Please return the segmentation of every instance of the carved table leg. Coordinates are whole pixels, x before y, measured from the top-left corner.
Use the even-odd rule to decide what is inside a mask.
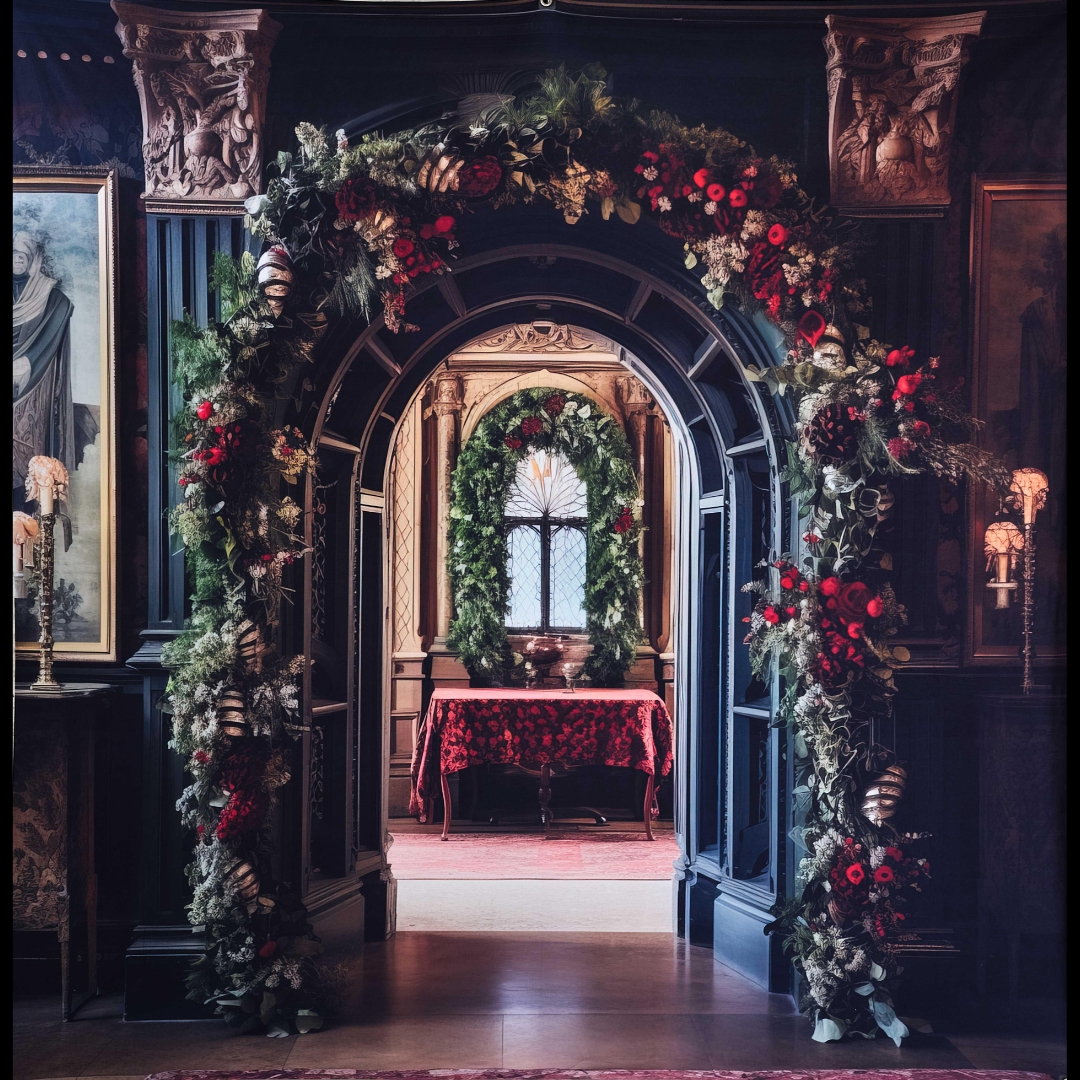
[[[655,778],[651,773],[648,777],[644,802],[644,819],[646,838],[649,842],[655,839],[652,830],[652,820],[655,784]]]
[[[446,772],[440,773],[442,796],[444,804],[444,814],[443,829],[441,837],[443,841],[447,840],[450,832],[452,809],[451,797],[449,781],[449,777]]]
[[[551,815],[550,805],[551,793],[551,764],[542,764],[539,791],[539,799],[541,820],[546,834],[549,830]]]

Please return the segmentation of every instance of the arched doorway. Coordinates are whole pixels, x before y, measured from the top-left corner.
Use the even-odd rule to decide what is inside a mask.
[[[387,850],[392,716],[420,711],[421,687],[402,709],[393,684],[387,626],[388,463],[396,434],[417,393],[447,356],[508,326],[576,327],[612,342],[623,364],[658,401],[675,434],[677,624],[672,632],[684,659],[671,674],[678,731],[676,817],[682,855],[675,876],[677,931],[697,944],[711,944],[717,957],[773,990],[788,990],[788,966],[761,929],[789,885],[787,759],[784,734],[772,727],[776,689],[753,682],[743,650],[740,619],[750,608],[739,587],[790,544],[790,512],[780,483],[776,446],[788,418],[742,374],[745,366],[776,363],[776,339],[737,312],[712,312],[657,233],[579,222],[576,245],[551,242],[567,228],[542,214],[502,212],[470,221],[470,256],[411,301],[410,315],[420,332],[392,336],[378,320],[359,331],[343,321],[328,332],[317,369],[295,400],[298,417],[319,445],[320,470],[309,487],[312,557],[303,634],[312,665],[301,836],[297,838],[310,909],[330,915],[346,901],[358,873],[364,882],[368,934],[392,930],[393,882]],[[328,875],[320,855],[319,850],[336,852],[338,873]],[[317,818],[311,792],[321,784],[323,817]],[[336,827],[322,828],[332,802]],[[505,247],[507,231],[520,242]]]

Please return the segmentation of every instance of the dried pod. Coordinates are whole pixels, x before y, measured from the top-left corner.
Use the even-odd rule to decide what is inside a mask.
[[[465,164],[464,159],[456,157],[453,153],[445,153],[445,145],[439,144],[426,156],[417,173],[417,185],[432,194],[458,191],[458,173]]]
[[[372,242],[393,229],[397,222],[396,217],[391,213],[382,209],[377,209],[372,216],[357,222],[357,227],[365,241]]]
[[[250,905],[254,905],[257,899],[260,887],[260,881],[257,870],[249,863],[241,859],[236,859],[225,874],[224,879],[227,889],[231,891],[236,898]]]
[[[274,646],[264,641],[260,628],[249,620],[245,620],[239,628],[237,649],[239,657],[243,663],[246,674],[261,673],[263,666],[264,657],[273,652]]]
[[[294,280],[291,258],[285,248],[279,245],[274,245],[261,255],[257,265],[257,279],[259,287],[274,317],[279,318],[282,314],[285,300],[291,292]]]
[[[868,785],[864,793],[860,809],[861,813],[875,825],[879,825],[887,819],[893,816],[904,793],[907,775],[905,770],[897,765],[891,765]]]
[[[216,721],[219,729],[224,735],[235,738],[246,737],[251,731],[247,720],[245,703],[243,695],[233,687],[224,691],[218,700],[215,710]]]

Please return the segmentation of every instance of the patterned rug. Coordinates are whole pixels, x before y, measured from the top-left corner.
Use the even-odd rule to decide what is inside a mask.
[[[1018,1071],[963,1069],[765,1071],[749,1072],[706,1070],[451,1070],[339,1070],[270,1069],[250,1071],[181,1070],[151,1074],[146,1080],[1050,1080],[1048,1074]]]
[[[613,831],[603,833],[532,834],[452,834],[444,843],[437,834],[396,834],[388,856],[395,877],[402,880],[513,880],[517,879],[666,880],[672,876],[672,863],[678,854],[678,846],[671,833],[661,833],[650,843],[642,833]]]

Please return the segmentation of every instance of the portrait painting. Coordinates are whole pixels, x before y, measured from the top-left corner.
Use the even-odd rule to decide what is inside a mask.
[[[115,481],[114,419],[115,173],[102,169],[37,171],[15,170],[13,193],[13,510],[32,514],[40,510],[25,487],[30,459],[40,454],[60,460],[68,472],[70,483],[56,510],[53,622],[56,656],[63,659],[103,660],[116,658]],[[40,635],[38,583],[31,573],[23,598],[15,598],[15,637],[18,650],[33,650]]]
[[[1009,469],[1036,468],[1048,477],[1048,499],[1035,518],[1035,654],[1045,660],[1065,655],[1067,363],[1066,350],[1066,279],[1067,271],[1066,186],[1064,180],[976,176],[974,185],[971,260],[974,325],[974,408],[982,425],[980,444],[1000,457]],[[1017,662],[1022,635],[1022,582],[1004,607],[998,605],[997,591],[986,586],[991,577],[984,542],[987,527],[995,521],[1010,521],[1022,529],[1022,516],[991,491],[974,491],[970,586],[969,661],[988,663]],[[1014,572],[1014,580],[1022,579],[1022,556]]]

